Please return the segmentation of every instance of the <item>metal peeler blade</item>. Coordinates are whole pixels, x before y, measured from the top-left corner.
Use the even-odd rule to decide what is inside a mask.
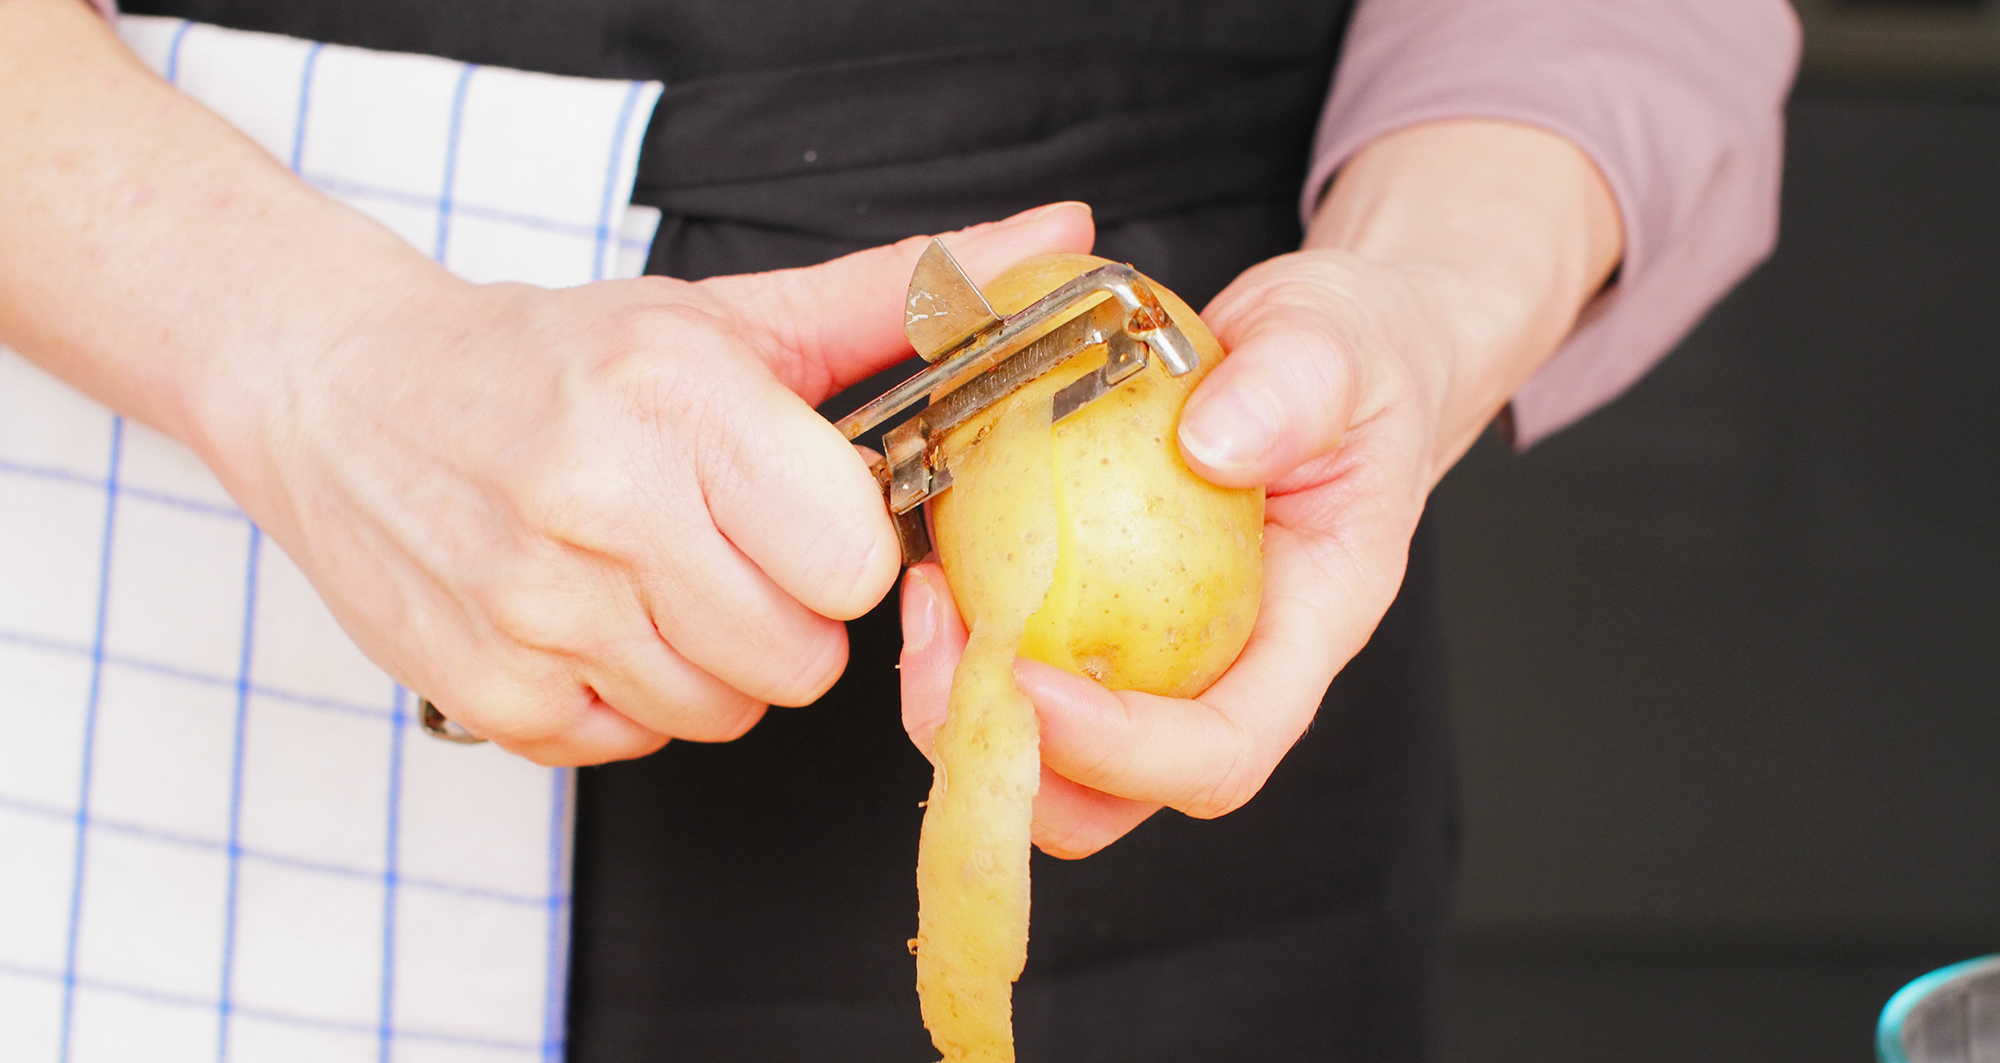
[[[923,559],[931,548],[919,505],[950,486],[950,472],[938,449],[947,432],[1078,354],[1099,345],[1106,347],[1106,363],[1056,393],[1051,420],[1066,418],[1145,369],[1155,355],[1167,374],[1178,377],[1198,367],[1199,355],[1160,304],[1149,284],[1129,265],[1110,263],[1078,276],[1015,315],[999,317],[940,241],[933,239],[914,270],[906,302],[906,336],[929,366],[835,424],[850,441],[857,438],[928,397],[926,409],[884,435],[884,456],[871,466],[883,489],[907,566]]]

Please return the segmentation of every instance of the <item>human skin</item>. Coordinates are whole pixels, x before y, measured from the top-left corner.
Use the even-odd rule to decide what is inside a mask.
[[[654,277],[557,290],[460,282],[382,227],[307,187],[261,149],[147,71],[79,0],[0,0],[0,341],[118,411],[187,444],[307,575],[350,635],[383,668],[475,732],[542,763],[593,763],[645,754],[672,738],[725,740],[753,726],[767,704],[805,704],[825,692],[846,665],[844,620],[865,613],[893,587],[900,557],[876,483],[859,455],[812,407],[835,391],[906,357],[901,298],[923,239],[860,253],[816,268],[690,283]],[[1090,247],[1089,210],[1072,203],[945,237],[970,272],[983,279],[1028,255]]]
[[[1486,120],[1451,120],[1416,125],[1376,140],[1345,165],[1309,226],[1303,249],[1246,270],[1202,312],[1230,355],[1191,395],[1178,428],[1181,454],[1202,477],[1227,486],[1267,485],[1264,597],[1252,637],[1238,660],[1207,692],[1190,701],[1116,690],[1032,660],[1016,661],[1015,679],[1038,707],[1044,765],[1032,832],[1037,846],[1056,856],[1081,858],[1109,844],[1164,806],[1203,818],[1227,814],[1252,798],[1306,728],[1335,673],[1363,647],[1400,587],[1412,536],[1430,490],[1565,336],[1622,256],[1621,222],[1611,193],[1593,163],[1570,142],[1536,127]],[[902,606],[905,644],[900,664],[905,725],[916,745],[928,751],[966,634],[939,568],[925,563],[905,577]]]
[[[900,296],[921,240],[861,253],[822,267],[690,284],[655,278],[558,291],[459,282],[379,226],[306,188],[261,150],[144,70],[78,0],[0,0],[0,230],[0,339],[97,398],[189,445],[313,581],[350,634],[378,664],[476,731],[542,763],[591,763],[645,754],[670,738],[729,739],[755,723],[767,703],[798,704],[823,693],[846,664],[841,619],[863,613],[894,581],[896,551],[872,477],[810,406],[904,355]],[[1617,214],[1598,174],[1575,148],[1544,132],[1500,123],[1451,121],[1384,137],[1345,167],[1301,251],[1247,271],[1205,313],[1234,356],[1202,386],[1182,423],[1182,448],[1197,471],[1223,484],[1270,484],[1266,602],[1249,650],[1198,702],[1119,694],[1025,661],[1017,673],[1041,712],[1046,770],[1036,839],[1061,856],[1094,852],[1163,805],[1215,816],[1247,801],[1310,719],[1324,685],[1366,639],[1395,593],[1424,495],[1564,333],[1620,255]],[[921,747],[935,726],[962,634],[934,567],[906,588],[905,714]],[[946,238],[977,280],[1035,252],[1088,250],[1088,211],[1059,206]]]

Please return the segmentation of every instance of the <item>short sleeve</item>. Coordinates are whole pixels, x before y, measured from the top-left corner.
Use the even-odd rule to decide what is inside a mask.
[[[1627,241],[1617,281],[1587,307],[1572,335],[1512,397],[1511,414],[1517,445],[1526,446],[1581,417],[1633,384],[1691,328],[1714,302],[1768,254],[1776,241],[1784,104],[1798,60],[1800,34],[1796,17],[1782,0],[1361,0],[1316,138],[1303,207],[1309,217],[1334,173],[1354,153],[1385,134],[1427,121],[1474,117],[1516,121],[1549,129],[1576,144],[1598,166],[1617,200]]]

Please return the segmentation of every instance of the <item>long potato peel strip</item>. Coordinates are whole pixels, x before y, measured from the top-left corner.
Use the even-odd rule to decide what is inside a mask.
[[[985,615],[970,617],[970,640],[954,675],[947,716],[934,742],[935,774],[923,821],[918,860],[919,930],[916,942],[917,984],[923,1019],[946,1063],[1013,1063],[1012,990],[1025,965],[1030,902],[1030,826],[1040,770],[1038,726],[1033,704],[1015,685],[1011,668],[1028,619],[1040,607],[1054,578],[1058,552],[1049,397],[1052,383],[1017,392],[983,438],[998,445],[972,445],[953,462],[954,489],[1011,500],[990,515],[1007,550],[979,571],[960,575],[990,584],[979,600],[994,604]]]

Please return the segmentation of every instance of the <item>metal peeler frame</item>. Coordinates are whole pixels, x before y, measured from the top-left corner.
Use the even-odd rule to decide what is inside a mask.
[[[1096,345],[1106,346],[1106,363],[1055,394],[1051,420],[1061,420],[1144,369],[1154,354],[1171,377],[1184,375],[1199,366],[1198,353],[1159,303],[1149,284],[1129,265],[1111,263],[1078,276],[1020,312],[1004,319],[997,315],[940,241],[932,240],[914,270],[906,304],[906,336],[931,365],[835,424],[852,441],[928,396],[926,409],[884,434],[884,456],[871,464],[892,515],[905,566],[917,563],[931,551],[919,505],[950,487],[951,473],[939,449],[946,433],[1070,358]],[[1054,325],[1081,305],[1085,311]]]

